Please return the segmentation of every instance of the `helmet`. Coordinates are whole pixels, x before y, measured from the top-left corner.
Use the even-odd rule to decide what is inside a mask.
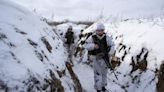
[[[72,29],[72,27],[73,26],[69,25],[68,29]]]
[[[97,23],[95,29],[96,30],[105,30],[105,28],[104,24],[100,23]]]

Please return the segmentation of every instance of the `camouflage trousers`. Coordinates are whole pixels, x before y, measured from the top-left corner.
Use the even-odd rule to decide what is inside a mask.
[[[69,58],[73,58],[72,57],[75,51],[75,45],[73,44],[67,45],[69,44],[65,44],[65,45],[67,49]]]
[[[94,86],[96,90],[101,90],[103,86],[104,88],[107,84],[107,73],[108,69],[106,65],[104,60],[99,58],[96,58],[96,56],[91,56],[90,58],[93,62],[94,76],[94,82],[95,82]]]

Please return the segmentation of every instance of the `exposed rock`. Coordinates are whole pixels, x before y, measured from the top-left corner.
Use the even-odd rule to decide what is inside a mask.
[[[41,39],[45,45],[48,51],[51,53],[52,47],[48,41],[47,41],[45,37],[42,37]]]
[[[145,71],[147,68],[147,61],[148,53],[149,53],[147,49],[143,48],[142,48],[141,52],[137,55],[135,56],[137,57],[133,56],[132,57],[131,59],[132,63],[131,61],[132,68],[131,73],[139,69],[143,71]],[[140,57],[143,55],[143,58]]]
[[[4,90],[2,91],[7,92],[8,89],[5,83],[1,80],[0,81],[0,90]]]
[[[112,67],[114,68],[120,66],[121,63],[120,58],[113,56],[111,60]]]
[[[65,69],[60,71],[58,69],[57,72],[60,78],[65,75]]]
[[[7,39],[7,36],[5,34],[1,33],[0,34],[0,40],[5,39]]]
[[[158,77],[157,90],[157,92],[164,92],[164,63],[162,64],[161,64]]]
[[[73,81],[75,85],[75,90],[74,88],[75,92],[83,92],[82,89],[82,87],[78,78],[75,73],[74,73],[72,69],[72,65],[68,62],[66,62],[66,66],[70,74]]]
[[[27,35],[27,33],[22,31],[19,29],[15,27],[14,30],[15,28],[16,32],[24,35]]]
[[[50,75],[52,79],[51,83],[50,81],[51,87],[51,91],[49,92],[64,92],[64,87],[62,85],[60,80],[56,78],[54,73],[50,70]]]
[[[38,44],[30,39],[27,39],[31,46],[32,45],[35,49],[38,45]]]

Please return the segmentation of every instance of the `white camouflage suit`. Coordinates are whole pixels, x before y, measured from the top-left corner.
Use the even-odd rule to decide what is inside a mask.
[[[97,58],[96,55],[91,55],[90,57],[90,61],[91,59],[93,62],[94,76],[94,80],[95,84],[94,86],[96,90],[100,90],[107,85],[107,70],[108,70],[104,60],[102,58],[100,59]],[[113,54],[115,50],[114,48],[114,44],[111,37],[107,36],[109,35],[104,34],[102,37],[98,36],[99,35],[95,35],[99,38],[97,39],[101,39],[106,35],[106,39],[108,47],[109,46],[111,46],[111,49],[109,53],[108,52],[109,57]],[[85,47],[88,51],[96,49],[94,47],[94,44],[95,46],[93,39],[91,35],[86,42],[85,45]]]

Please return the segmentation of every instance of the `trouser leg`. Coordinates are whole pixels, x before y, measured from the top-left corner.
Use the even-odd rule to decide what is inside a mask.
[[[105,87],[107,84],[107,67],[103,67],[102,70],[102,87]]]
[[[94,79],[95,85],[94,86],[96,90],[101,90],[102,74],[101,73],[101,67],[99,63],[95,58],[93,61],[94,75]]]
[[[102,76],[101,74],[102,78],[101,86],[104,87],[107,85],[107,69],[108,71],[105,61],[102,59],[100,59],[101,65],[101,72]]]
[[[95,89],[100,90],[101,90],[103,86],[104,88],[107,84],[107,68],[105,62],[104,63],[103,59],[97,60],[96,59],[92,62],[94,63],[94,68],[93,66],[94,70],[94,75],[95,85]]]

